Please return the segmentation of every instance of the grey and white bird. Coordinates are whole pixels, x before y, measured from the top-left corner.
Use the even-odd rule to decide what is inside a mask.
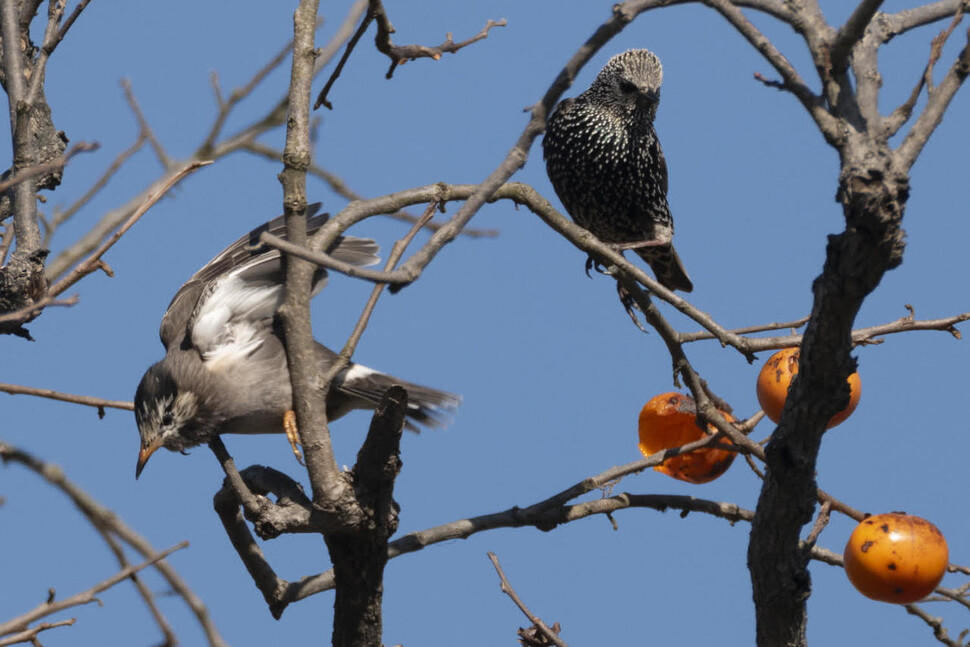
[[[549,119],[543,141],[544,157],[549,178],[563,205],[575,222],[618,250],[632,249],[649,264],[660,283],[669,289],[690,292],[693,286],[672,243],[674,227],[667,199],[668,175],[666,163],[654,126],[663,75],[661,62],[655,54],[645,49],[635,49],[616,55],[607,62],[588,89],[576,98],[562,101]]]
[[[258,243],[261,233],[267,230],[280,236],[286,233],[282,216],[265,224],[230,245],[197,272],[176,292],[161,322],[160,336],[167,355],[148,369],[137,388],[134,401],[135,415],[141,441],[136,470],[137,479],[151,455],[160,447],[178,452],[208,442],[220,434],[284,432],[284,417],[292,407],[292,395],[281,329],[275,314],[284,294],[281,253]],[[460,405],[460,396],[404,381],[353,362],[335,378],[327,397],[327,418],[332,421],[355,409],[374,409],[390,385],[399,384],[408,391],[407,427],[417,432],[417,425],[436,427],[447,423],[449,413]],[[360,267],[377,263],[378,246],[373,240],[346,236],[338,238],[328,251],[334,258]],[[314,349],[321,370],[333,364],[337,354],[317,342]],[[308,208],[307,232],[312,233],[324,225],[327,215],[313,216],[319,205]],[[327,272],[320,268],[314,277],[313,294],[319,293],[327,281]]]

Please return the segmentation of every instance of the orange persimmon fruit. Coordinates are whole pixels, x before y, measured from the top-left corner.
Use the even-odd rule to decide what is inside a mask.
[[[919,517],[900,513],[888,513],[868,517],[859,523],[851,535],[844,551],[844,567],[849,580],[858,591],[867,597],[878,601],[905,604],[923,599],[938,586],[948,565],[949,555],[945,537],[935,525]]]
[[[794,375],[798,373],[800,348],[788,348],[777,352],[766,361],[759,374],[756,385],[757,398],[766,416],[777,424],[781,417],[790,384]],[[861,394],[861,380],[857,371],[846,379],[850,386],[850,399],[847,407],[830,418],[827,428],[831,428],[841,423],[848,418],[858,405]]]
[[[645,457],[665,449],[677,447],[703,438],[706,434],[696,425],[696,405],[691,397],[674,392],[657,395],[645,404],[639,415],[638,427],[639,435],[639,448]],[[677,479],[697,484],[709,482],[719,477],[729,468],[736,455],[734,451],[713,447],[707,447],[669,458],[653,469]],[[727,421],[734,421],[733,417],[722,411]],[[716,431],[713,426],[709,426],[712,434]]]

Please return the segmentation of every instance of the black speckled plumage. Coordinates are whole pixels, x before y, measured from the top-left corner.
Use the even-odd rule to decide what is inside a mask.
[[[543,145],[547,171],[556,193],[573,219],[604,242],[622,249],[632,249],[649,264],[660,283],[669,289],[690,292],[693,286],[671,242],[675,230],[667,199],[668,177],[665,159],[653,125],[659,99],[663,68],[656,55],[647,50],[628,50],[611,58],[588,89],[576,98],[562,101],[549,119]]]

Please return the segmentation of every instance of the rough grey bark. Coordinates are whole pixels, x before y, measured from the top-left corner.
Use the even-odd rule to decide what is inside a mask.
[[[23,171],[61,158],[66,148],[67,137],[55,128],[43,89],[44,67],[47,58],[57,43],[52,26],[59,24],[60,15],[52,9],[42,47],[38,48],[31,39],[29,28],[37,9],[35,5],[17,3],[13,0],[3,0],[0,4],[0,35],[2,39],[2,60],[0,81],[8,97],[11,138],[13,145],[13,164],[0,179],[5,180],[16,178]],[[62,170],[56,168],[48,172],[16,183],[0,196],[0,223],[12,217],[16,248],[7,264],[0,268],[0,314],[17,311],[32,306],[45,296],[48,283],[44,271],[44,264],[49,251],[42,247],[37,219],[36,192],[42,189],[53,189],[60,183]],[[30,338],[21,321],[0,323],[0,334],[15,334]]]

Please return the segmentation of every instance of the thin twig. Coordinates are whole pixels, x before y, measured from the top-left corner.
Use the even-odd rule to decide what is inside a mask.
[[[4,638],[0,639],[0,647],[5,647],[16,644],[29,643],[36,645],[40,644],[36,637],[40,632],[55,628],[66,626],[71,626],[76,622],[76,618],[71,618],[61,621],[49,623],[41,623],[32,628],[8,636]]]
[[[165,183],[147,196],[115,233],[87,258],[79,263],[73,270],[50,288],[49,295],[57,296],[89,274],[104,267],[101,257],[134,225],[137,220],[183,178],[201,167],[209,165],[212,161],[192,161],[187,163],[169,177]]]
[[[260,509],[259,502],[246,485],[235,466],[234,460],[226,448],[220,436],[217,435],[207,444],[215,455],[227,477],[227,481],[233,489],[236,497],[247,513],[258,516]]]
[[[130,411],[135,410],[132,401],[114,401],[91,396],[87,396],[63,393],[51,390],[4,383],[0,383],[0,391],[13,395],[23,394],[93,407],[101,410],[108,408]]]
[[[17,184],[33,178],[63,169],[69,160],[75,155],[79,153],[98,151],[100,144],[96,142],[92,143],[80,142],[71,147],[65,154],[52,161],[24,168],[6,180],[0,182],[0,193],[4,192],[11,187]]]
[[[144,133],[140,132],[134,143],[128,148],[123,151],[116,157],[93,185],[78,199],[62,211],[55,211],[47,227],[44,239],[49,242],[57,228],[72,217],[105,187],[110,180],[131,157],[141,149],[147,139]]]
[[[130,79],[125,78],[120,81],[126,100],[136,119],[139,126],[139,130],[147,138],[163,168],[167,170],[172,169],[175,163],[165,150],[161,143],[155,135],[148,122],[134,94]]]
[[[340,354],[348,363],[368,324],[377,302],[387,285],[379,282],[374,288],[355,326],[343,348]],[[429,204],[421,218],[416,222],[405,236],[394,244],[385,264],[385,271],[391,271],[401,259],[405,250],[425,224],[434,216],[438,203],[433,201]],[[343,367],[335,371],[335,367],[331,367],[325,380],[329,383]]]
[[[503,19],[498,21],[488,20],[484,28],[476,35],[460,43],[454,43],[452,35],[448,33],[444,42],[438,46],[409,45],[397,46],[392,43],[390,36],[395,32],[381,0],[369,0],[369,12],[378,23],[378,32],[375,38],[375,47],[392,61],[384,78],[391,79],[397,66],[419,58],[431,58],[436,61],[440,59],[443,53],[454,53],[471,44],[486,38],[491,28],[498,26],[506,26],[507,22]]]
[[[949,637],[947,629],[943,626],[942,619],[931,615],[916,604],[907,604],[905,607],[908,613],[917,617],[924,621],[932,630],[935,638],[940,642],[950,647],[966,647],[965,643],[961,640],[955,640]]]
[[[308,173],[326,182],[334,192],[350,201],[366,200],[366,198],[352,189],[338,176],[313,162],[307,169]],[[282,152],[270,146],[254,141],[243,146],[242,149],[270,160],[279,161],[282,157]],[[496,229],[480,229],[466,227],[461,231],[461,235],[471,238],[497,237],[500,231]],[[401,210],[392,213],[382,214],[386,217],[413,224],[418,221],[419,217],[405,211]],[[425,224],[425,229],[432,231],[438,231],[444,224],[432,221]]]
[[[931,135],[940,123],[950,103],[970,73],[970,31],[967,32],[967,41],[939,85],[928,92],[929,97],[922,111],[896,151],[898,163],[903,170],[910,169],[927,143]],[[950,32],[948,28],[938,38],[939,48],[943,43]],[[960,12],[959,9],[950,27],[955,27],[956,19]],[[938,47],[936,41],[933,47]]]
[[[527,618],[532,625],[537,628],[550,643],[559,647],[569,647],[559,636],[558,632],[554,631],[537,616],[531,612],[515,591],[511,585],[499,563],[497,556],[493,552],[488,552],[487,555],[496,571],[500,579],[502,592],[506,593]]]
[[[961,339],[962,335],[956,324],[970,320],[970,311],[938,319],[924,320],[917,320],[911,315],[883,324],[852,330],[852,340],[854,345],[877,344],[879,336],[918,330],[947,332],[957,339]],[[773,350],[798,346],[803,335],[793,334],[781,337],[749,338],[749,348],[754,351]],[[791,322],[764,324],[730,330],[731,333],[740,335],[771,330],[800,327],[806,323],[807,318]],[[692,333],[678,333],[678,340],[682,343],[716,339],[712,333],[705,331]]]
[[[287,583],[278,577],[253,536],[240,510],[241,503],[233,486],[225,482],[223,486],[213,497],[213,505],[234,548],[267,603],[274,618],[279,619],[287,604],[279,604]]]
[[[214,74],[212,81],[217,98],[218,112],[208,134],[199,148],[199,157],[209,157],[226,121],[234,108],[242,101],[249,96],[268,75],[283,63],[292,51],[292,41],[289,41],[242,87],[234,89],[225,101],[218,86],[218,78]]]
[[[718,11],[768,61],[783,78],[785,89],[791,92],[802,104],[812,117],[822,134],[828,142],[835,144],[841,139],[841,130],[836,120],[826,109],[821,97],[812,92],[795,68],[767,37],[743,14],[738,6],[728,0],[704,0],[704,2]]]
[[[811,530],[805,540],[805,543],[810,546],[816,544],[818,538],[829,522],[832,505],[830,501],[825,501],[821,506]]]
[[[15,323],[24,323],[30,320],[40,312],[49,307],[70,307],[75,305],[79,302],[79,298],[76,294],[66,299],[58,300],[51,296],[44,297],[30,305],[13,312],[0,314],[0,324]]]
[[[20,631],[32,622],[65,609],[97,601],[96,595],[127,579],[132,575],[164,559],[174,552],[188,546],[190,542],[182,541],[174,546],[155,555],[139,564],[123,569],[111,577],[86,590],[61,600],[46,602],[23,614],[4,623],[0,624],[0,636],[6,635],[14,631]]]
[[[173,171],[167,170],[146,188],[142,189],[125,204],[106,213],[88,233],[57,255],[47,266],[48,276],[53,280],[60,277],[85,255],[92,251],[126,219],[148,194],[167,181]],[[266,111],[264,115],[213,145],[210,155],[201,156],[202,145],[189,159],[218,159],[231,153],[273,128],[285,123],[287,103],[285,95]],[[340,27],[327,45],[319,50],[315,65],[318,72],[352,33],[359,17],[366,8],[366,0],[355,0]],[[148,126],[142,118],[142,126]],[[153,135],[149,129],[146,135]]]
[[[175,647],[178,642],[176,634],[171,625],[158,606],[155,595],[148,586],[143,578],[136,574],[131,577],[132,583],[139,594],[162,633],[164,640],[158,647]],[[124,551],[124,547],[118,537],[113,534],[111,527],[97,523],[95,528],[115,556],[116,560],[123,569],[131,565]]]
[[[90,495],[68,479],[60,467],[40,460],[24,451],[0,441],[0,456],[5,462],[12,461],[24,466],[40,476],[71,499],[72,502],[98,531],[106,531],[119,538],[146,559],[154,557],[159,554],[151,544],[123,522],[118,514],[106,508],[93,499]],[[171,590],[182,599],[191,610],[199,623],[211,647],[227,647],[214,624],[203,602],[174,569],[165,561],[155,563],[155,569],[166,581]]]
[[[359,40],[365,32],[367,28],[374,19],[375,15],[372,11],[368,11],[364,16],[358,28],[348,42],[344,52],[330,76],[314,102],[313,110],[318,109],[322,105],[328,109],[333,110],[332,103],[327,99],[328,93],[340,75],[346,62]]]
[[[50,54],[56,46],[57,42],[58,27],[66,6],[66,2],[49,3],[48,19],[39,53],[32,63],[25,62],[25,68],[30,74],[30,83],[25,100],[27,106],[33,107],[40,96],[40,92],[46,76],[46,65]]]
[[[607,497],[572,505],[563,504],[555,497],[526,508],[515,507],[499,512],[460,520],[407,534],[388,544],[388,557],[393,558],[421,550],[435,544],[467,538],[475,534],[499,528],[534,527],[544,531],[551,531],[560,525],[597,515],[604,515],[627,509],[680,510],[683,516],[690,512],[698,512],[722,518],[733,524],[739,521],[751,522],[755,512],[740,507],[735,504],[701,499],[694,496],[620,493]],[[331,570],[289,584],[285,600],[290,603],[333,588],[333,571]]]
[[[52,54],[54,48],[62,41],[81,13],[87,6],[91,0],[81,0],[69,17],[65,20],[58,33],[54,42],[52,43],[51,52]]]
[[[804,317],[790,322],[761,324],[738,328],[729,330],[731,332],[740,335],[773,330],[790,329],[795,329],[803,326],[808,322],[808,317]],[[716,338],[713,334],[707,331],[701,331],[693,333],[679,333],[678,340],[682,343],[688,343],[703,340],[711,340]]]
[[[935,65],[939,60],[942,55],[942,49],[948,39],[957,26],[962,21],[964,9],[962,3],[958,7],[948,27],[947,27],[932,40],[929,59],[924,74],[924,80],[928,93],[932,93],[934,89],[933,76],[933,70]]]

